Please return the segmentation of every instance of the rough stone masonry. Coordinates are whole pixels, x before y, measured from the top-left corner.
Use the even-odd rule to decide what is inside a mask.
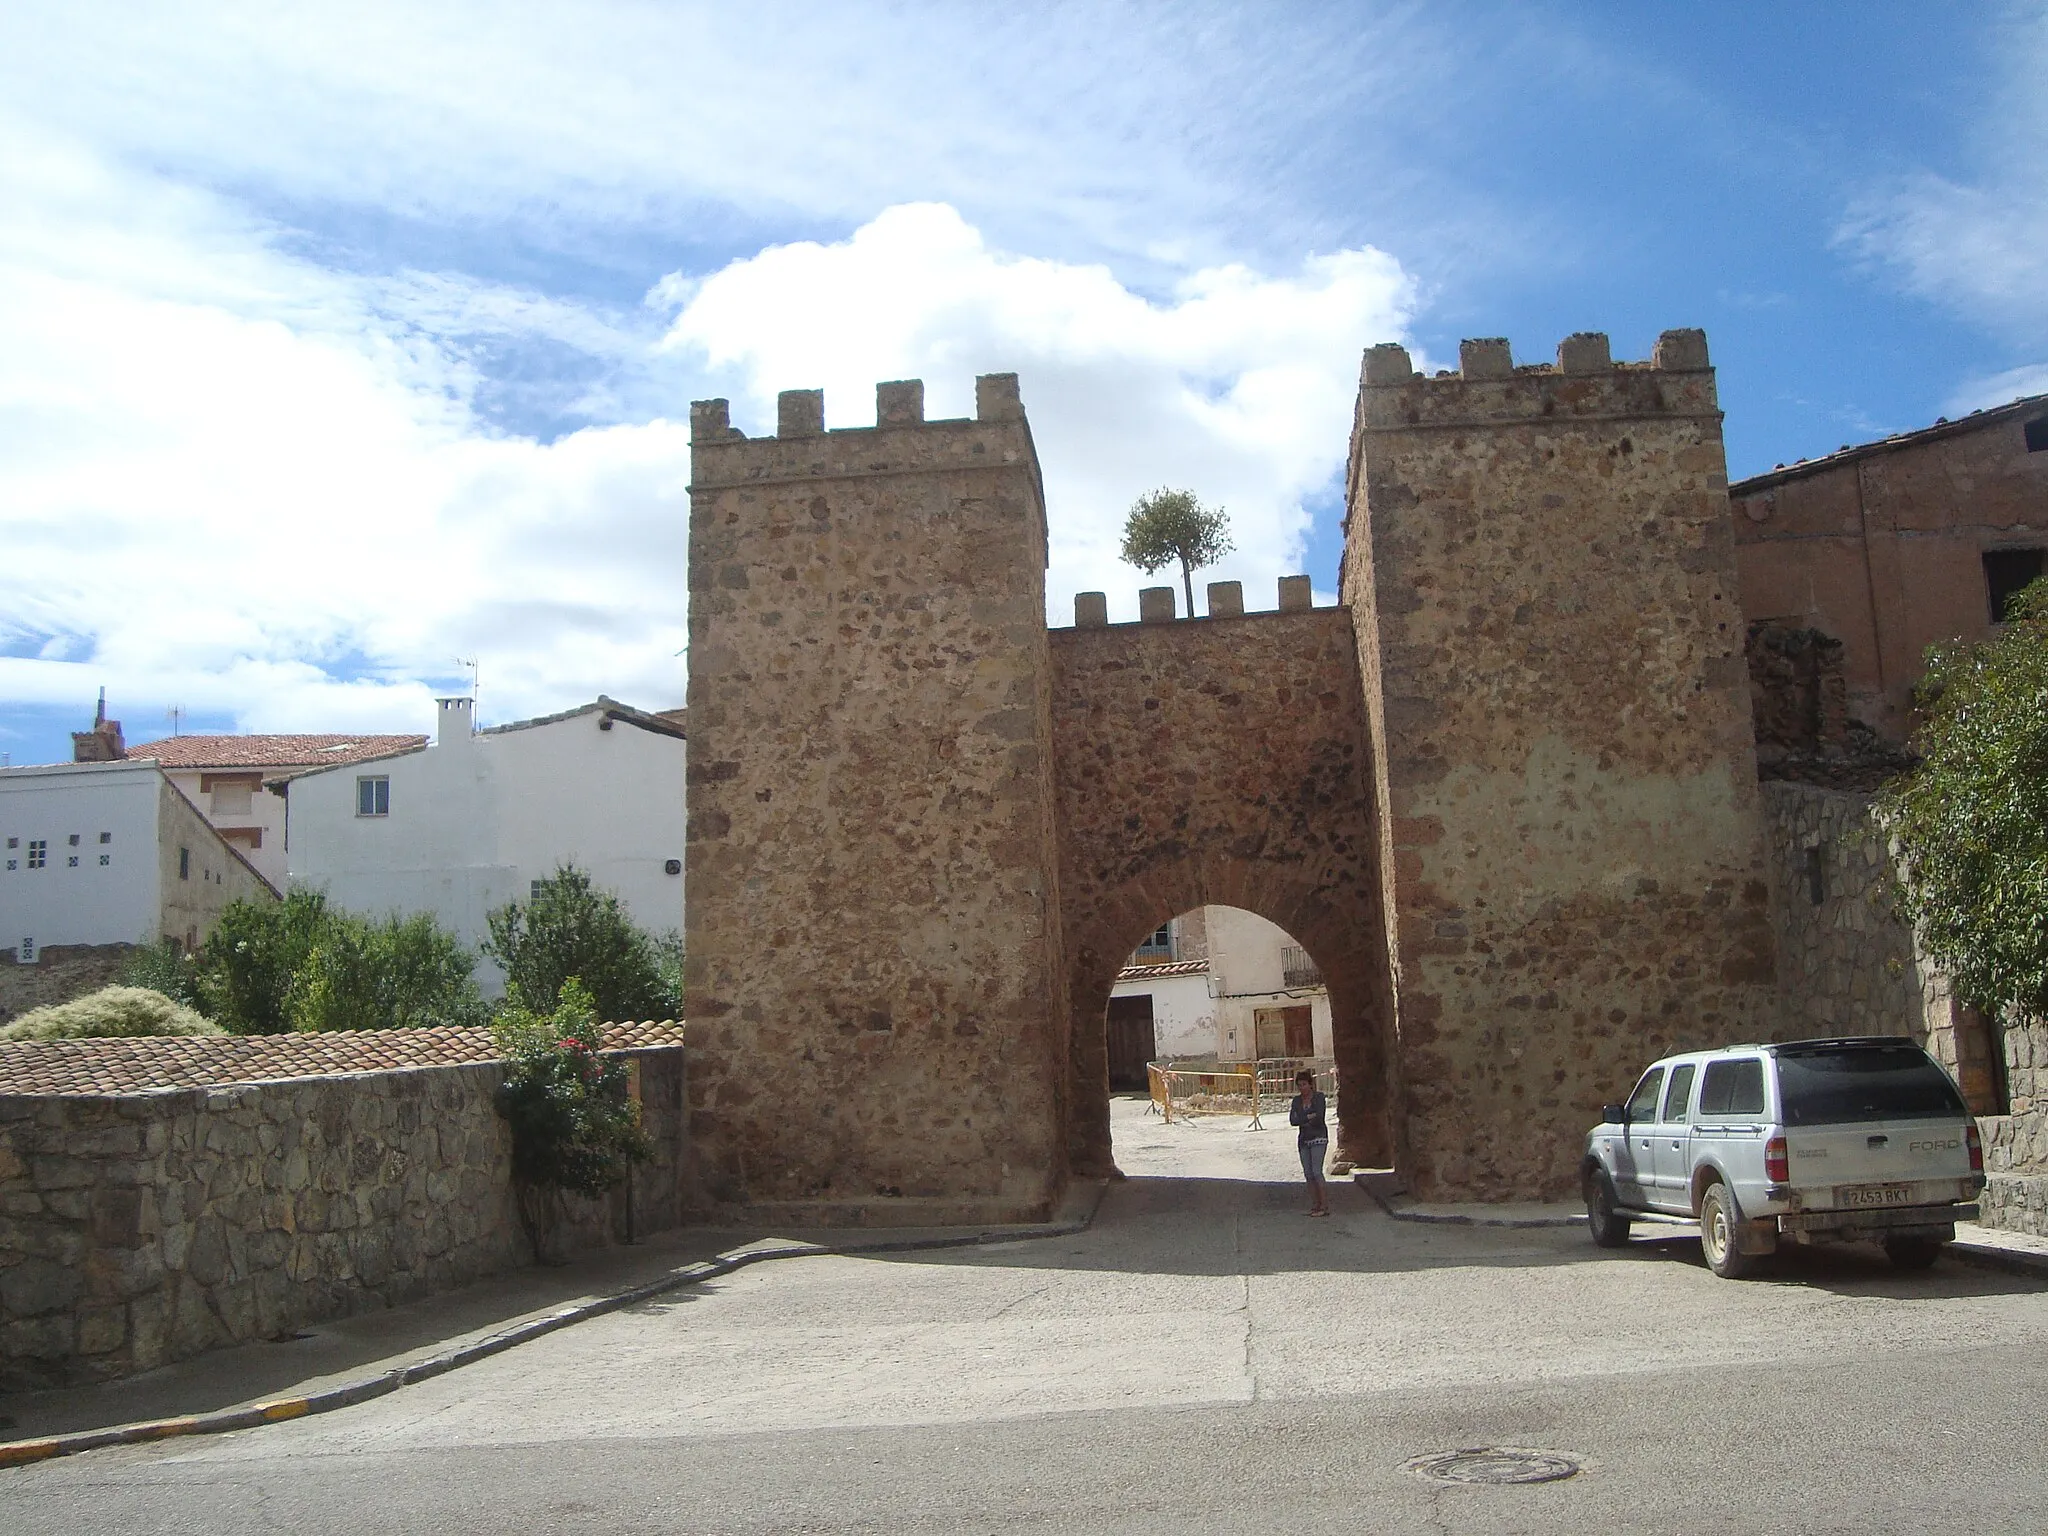
[[[729,1217],[871,1222],[1010,1219],[1045,1213],[1069,1176],[1107,1171],[1102,1000],[1122,954],[1156,923],[1209,901],[1246,906],[1290,928],[1331,976],[1348,1161],[1394,1164],[1423,1195],[1510,1198],[1569,1193],[1587,1120],[1660,1051],[1780,1031],[1772,927],[1718,408],[1703,334],[1668,331],[1650,363],[1614,363],[1600,334],[1568,338],[1555,365],[1515,366],[1504,341],[1466,343],[1459,373],[1422,378],[1398,346],[1368,352],[1354,433],[1340,608],[1312,610],[1303,578],[1284,582],[1281,612],[1249,613],[1227,583],[1199,621],[1154,601],[1141,624],[1106,626],[1098,593],[1077,600],[1078,626],[1049,638],[1044,621],[1045,507],[1015,376],[983,377],[974,420],[924,421],[920,382],[879,385],[875,427],[825,432],[819,392],[784,393],[775,438],[742,437],[721,400],[693,406],[689,829],[690,1105],[702,1205]]]

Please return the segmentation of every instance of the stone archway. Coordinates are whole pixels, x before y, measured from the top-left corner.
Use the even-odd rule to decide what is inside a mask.
[[[1052,632],[1053,720],[1063,935],[1071,1026],[1066,1099],[1068,1162],[1078,1176],[1112,1173],[1103,1017],[1115,976],[1140,938],[1166,917],[1203,905],[1239,906],[1282,926],[1313,954],[1329,985],[1335,1048],[1346,1091],[1339,1157],[1364,1167],[1394,1164],[1399,1138],[1386,927],[1375,862],[1379,848],[1355,641],[1347,610],[1324,609],[1159,624],[1083,627]]]

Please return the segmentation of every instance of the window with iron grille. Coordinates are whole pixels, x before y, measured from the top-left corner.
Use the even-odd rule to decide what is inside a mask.
[[[1323,974],[1304,949],[1296,946],[1283,946],[1281,953],[1284,983],[1288,987],[1307,987],[1323,984]]]

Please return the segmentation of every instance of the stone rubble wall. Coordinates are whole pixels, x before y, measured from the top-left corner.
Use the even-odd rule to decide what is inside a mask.
[[[0,949],[0,1025],[42,1006],[67,1002],[115,983],[134,946],[123,944],[100,945],[42,946],[33,964],[19,965],[15,948]]]
[[[1989,1182],[1980,1200],[1983,1224],[2048,1237],[2048,1021],[2016,1021],[1995,1032],[1952,996],[1946,978],[1917,954],[1912,935],[1891,905],[1893,866],[1870,820],[1871,795],[1778,781],[1764,785],[1788,1037],[1898,1033],[1918,1040],[1951,1073],[1979,1118]],[[1993,1053],[2003,1049],[2003,1104]]]
[[[1929,1002],[1910,932],[1891,907],[1892,869],[1882,841],[1870,820],[1871,796],[1788,782],[1762,784],[1772,876],[1785,1021],[1789,1036],[1908,1035],[1926,1041]]]
[[[484,1063],[220,1087],[99,1096],[0,1096],[0,1391],[119,1377],[229,1345],[278,1336],[315,1322],[439,1293],[530,1261],[510,1181],[511,1133],[492,1106],[502,1067]],[[633,1050],[643,1114],[656,1153],[609,1202],[568,1201],[567,1248],[599,1247],[624,1238],[629,1217],[636,1235],[678,1225],[684,1158],[682,1046]]]
[[[1981,1199],[1984,1223],[2048,1238],[2048,1019],[2011,1020],[2002,1032],[2011,1114],[1982,1118],[1989,1183]]]

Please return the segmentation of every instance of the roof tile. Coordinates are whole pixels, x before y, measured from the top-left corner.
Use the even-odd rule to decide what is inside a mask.
[[[428,739],[422,735],[273,734],[267,735],[200,735],[178,736],[127,747],[128,759],[153,758],[166,769],[221,768],[277,768],[331,766],[423,747]]]
[[[487,1027],[438,1026],[425,1028],[247,1036],[106,1038],[0,1043],[0,1096],[103,1096],[494,1061],[500,1057]],[[682,1045],[684,1026],[672,1021],[610,1023],[602,1027],[607,1050]]]

